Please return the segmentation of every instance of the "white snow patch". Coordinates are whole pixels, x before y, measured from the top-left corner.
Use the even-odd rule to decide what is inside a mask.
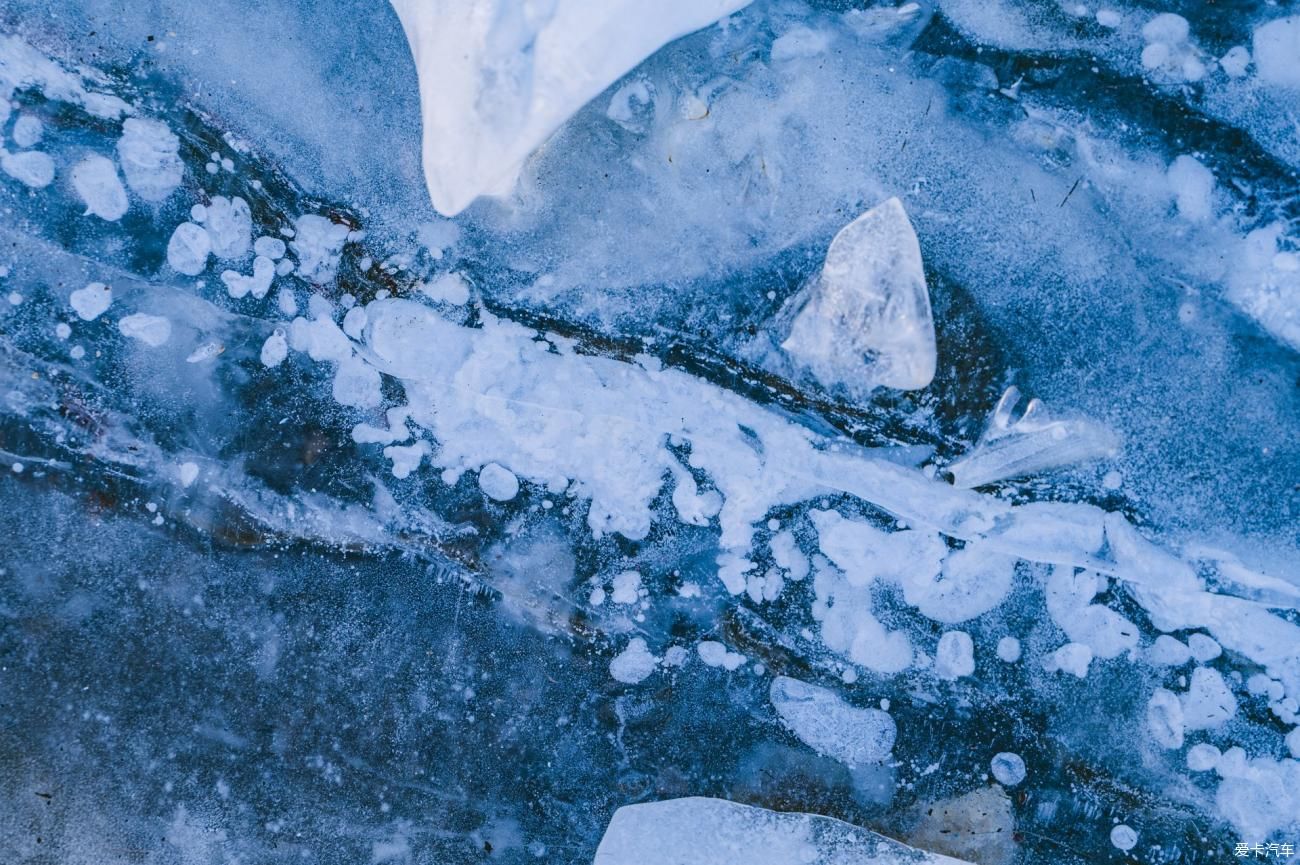
[[[12,127],[11,136],[15,144],[20,148],[26,149],[34,147],[41,140],[43,133],[43,124],[38,117],[28,114],[21,114]]]
[[[254,260],[252,274],[246,276],[236,271],[226,270],[221,273],[221,280],[226,285],[229,296],[237,299],[249,295],[256,299],[262,299],[268,293],[275,276],[275,266],[273,260],[259,255]]]
[[[223,196],[214,196],[208,205],[205,226],[211,242],[212,254],[221,259],[238,259],[248,252],[251,241],[252,221],[250,207],[243,198],[237,197],[230,199]]]
[[[75,290],[70,294],[69,301],[71,307],[83,321],[92,321],[105,312],[112,303],[113,295],[111,288],[106,284],[98,282],[93,282],[80,289]]]
[[[733,671],[743,665],[747,660],[745,656],[728,650],[724,644],[716,641],[701,641],[697,646],[697,651],[702,661],[707,665],[713,667],[721,667],[729,671]]]
[[[278,327],[263,343],[260,353],[261,364],[269,368],[277,366],[286,359],[288,351],[288,343],[285,332]]]
[[[483,466],[478,475],[479,486],[487,497],[496,501],[504,502],[512,500],[519,493],[520,485],[519,480],[514,473],[497,463],[493,462]]]
[[[890,756],[896,737],[896,726],[892,717],[880,709],[855,707],[846,703],[834,691],[784,676],[778,676],[772,682],[769,692],[770,700],[782,722],[793,734],[819,754],[829,757],[851,768],[882,762]]]
[[[145,313],[136,313],[125,317],[119,321],[118,328],[123,335],[142,342],[151,347],[160,347],[170,339],[172,327],[171,323],[167,318]]]
[[[129,205],[126,192],[113,161],[101,155],[89,155],[72,168],[71,179],[75,191],[86,206],[85,214],[97,216],[111,222],[119,219],[127,212]]]
[[[211,250],[211,240],[207,231],[201,226],[191,222],[184,222],[177,227],[170,238],[167,249],[167,259],[170,266],[179,273],[191,276],[199,275],[206,267]]]
[[[1180,698],[1185,729],[1196,730],[1217,728],[1233,717],[1237,710],[1237,701],[1220,673],[1213,668],[1197,667],[1192,673],[1188,690]]]
[[[1300,88],[1300,15],[1271,21],[1256,28],[1253,33],[1252,40],[1254,60],[1259,79],[1267,84],[1291,88]]]
[[[1026,776],[1026,767],[1023,759],[1017,754],[1009,752],[1002,752],[995,755],[990,762],[990,770],[995,779],[1004,786],[1014,786],[1022,782]]]
[[[654,672],[660,660],[649,651],[645,639],[638,637],[633,637],[623,651],[610,662],[609,668],[611,676],[618,681],[628,684],[635,684],[642,681]]]
[[[165,200],[181,183],[184,167],[179,155],[179,139],[163,122],[140,118],[129,118],[124,121],[122,135],[117,144],[118,157],[127,184],[134,193],[147,202],[156,203]]]
[[[297,270],[304,279],[319,285],[332,281],[336,276],[342,250],[351,231],[346,225],[338,224],[322,216],[309,214],[297,218],[294,227],[295,232],[290,242],[290,247],[298,258]]]
[[[39,189],[46,187],[54,180],[55,168],[52,158],[43,152],[35,151],[25,151],[16,153],[0,150],[0,167],[11,177],[29,187]]]
[[[1057,649],[1044,660],[1043,668],[1049,672],[1066,672],[1081,678],[1086,677],[1093,657],[1093,651],[1088,645],[1072,642]]]
[[[976,669],[973,651],[973,642],[969,634],[961,631],[949,631],[940,636],[937,647],[934,664],[935,673],[941,678],[951,680],[972,675]]]

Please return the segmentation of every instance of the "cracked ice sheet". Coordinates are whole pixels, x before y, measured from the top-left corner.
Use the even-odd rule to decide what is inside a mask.
[[[429,308],[406,300],[377,300],[366,307],[368,321],[359,357],[402,382],[409,401],[409,418],[430,433],[438,445],[432,461],[452,475],[496,462],[524,479],[558,490],[568,486],[591,503],[588,521],[597,536],[613,531],[632,539],[645,537],[651,526],[651,505],[677,464],[668,442],[690,444],[690,465],[706,473],[722,495],[720,577],[732,595],[745,590],[754,526],[776,505],[801,502],[828,491],[842,491],[882,508],[910,526],[930,528],[955,539],[979,542],[986,551],[1042,563],[1080,567],[1126,580],[1140,602],[1168,628],[1208,627],[1222,643],[1261,663],[1293,693],[1300,693],[1300,660],[1294,653],[1300,629],[1251,601],[1206,592],[1192,568],[1142,537],[1123,517],[1089,505],[1040,502],[1018,505],[952,487],[863,450],[835,448],[808,430],[720,388],[645,358],[640,364],[574,354],[562,340],[544,341],[534,331],[487,316],[481,330],[451,324]],[[347,353],[347,337],[328,319],[295,322]]]

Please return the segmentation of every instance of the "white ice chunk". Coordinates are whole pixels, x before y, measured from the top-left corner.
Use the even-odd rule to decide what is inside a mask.
[[[939,640],[936,652],[934,666],[936,674],[945,679],[955,679],[973,674],[975,669],[972,638],[967,633],[960,631],[950,631],[944,633]]]
[[[1188,770],[1197,772],[1208,771],[1216,768],[1221,757],[1220,749],[1210,743],[1199,743],[1189,748],[1186,759]]]
[[[1300,15],[1271,21],[1256,28],[1252,38],[1254,60],[1259,78],[1265,83],[1283,87],[1300,88]]]
[[[1195,633],[1190,635],[1187,642],[1191,655],[1198,661],[1204,663],[1214,660],[1222,654],[1222,649],[1218,642],[1204,634]]]
[[[1252,230],[1246,237],[1233,268],[1229,270],[1227,296],[1232,302],[1257,321],[1269,332],[1295,349],[1300,350],[1300,267],[1296,267],[1297,257],[1288,250],[1282,234],[1283,224],[1274,224]]]
[[[55,166],[51,157],[40,151],[26,151],[15,153],[0,150],[0,168],[11,177],[29,187],[39,189],[47,186],[54,180]]]
[[[794,315],[782,347],[793,361],[802,366],[826,387],[842,387],[855,395],[863,395],[880,386],[902,389],[924,389],[934,377],[937,361],[934,327],[918,240],[900,201],[893,197],[858,217],[834,237],[818,279],[790,300],[787,307]]]
[[[179,155],[179,139],[163,122],[141,118],[127,118],[123,124],[123,133],[117,144],[118,156],[128,187],[146,202],[159,202],[165,199],[180,185],[183,174],[183,164]]]
[[[269,368],[277,366],[287,358],[288,344],[285,333],[282,329],[277,328],[264,342],[260,352],[260,359],[263,365]]]
[[[335,400],[341,404],[359,408],[374,408],[381,404],[382,399],[380,374],[372,367],[358,358],[350,356],[340,362],[335,374],[332,391]]]
[[[1237,701],[1218,670],[1206,667],[1197,667],[1192,673],[1188,691],[1180,697],[1185,727],[1192,730],[1208,729],[1218,727],[1234,716],[1237,710]]]
[[[818,753],[836,760],[851,768],[883,762],[892,751],[897,731],[893,718],[885,712],[875,708],[859,708],[846,703],[834,691],[784,676],[778,676],[770,686],[769,697],[783,724],[798,738]]]
[[[83,159],[72,169],[71,178],[74,189],[85,205],[87,215],[94,215],[111,222],[120,219],[127,211],[129,205],[125,188],[112,161],[104,156],[92,155]]]
[[[1024,780],[1026,776],[1026,767],[1023,759],[1017,754],[1009,752],[1000,752],[993,757],[990,764],[990,770],[995,779],[1004,786],[1015,786]]]
[[[1176,749],[1182,747],[1185,727],[1181,702],[1173,692],[1163,688],[1157,688],[1148,702],[1146,715],[1147,725],[1152,737],[1159,746],[1166,749]]]
[[[1233,78],[1239,78],[1244,77],[1251,60],[1250,52],[1243,46],[1238,45],[1228,50],[1219,60],[1219,64],[1226,74]]]
[[[445,273],[425,283],[421,283],[420,289],[425,295],[436,301],[443,302],[454,305],[463,305],[470,299],[469,287],[463,277],[455,273]]]
[[[408,445],[391,445],[383,449],[384,456],[392,461],[392,474],[399,480],[407,477],[418,468],[424,457],[428,455],[431,449],[427,441],[420,440]]]
[[[1010,591],[1015,571],[1015,559],[990,550],[976,542],[947,555],[939,572],[935,575],[925,563],[908,562],[903,571],[902,583],[905,600],[930,619],[946,624],[957,624],[984,614],[1000,604]]]
[[[341,251],[351,231],[348,227],[317,215],[304,215],[295,220],[295,232],[290,245],[298,260],[297,270],[306,280],[319,285],[332,281],[337,273]]]
[[[1160,635],[1155,640],[1152,646],[1146,652],[1147,658],[1153,665],[1162,666],[1177,667],[1187,663],[1192,658],[1188,646],[1175,638],[1167,635]]]
[[[1138,838],[1138,833],[1130,827],[1124,824],[1117,824],[1112,829],[1110,833],[1110,840],[1113,846],[1124,852],[1128,852],[1136,845]]]
[[[254,241],[253,246],[255,254],[272,260],[277,261],[283,257],[286,251],[286,246],[284,241],[278,238],[267,236],[260,236]]]
[[[526,158],[580,108],[661,46],[681,36],[701,28],[746,5],[750,0],[611,0],[601,3],[573,0],[530,3],[519,0],[490,0],[469,4],[453,0],[392,0],[408,39],[419,79],[423,125],[423,166],[433,205],[440,213],[453,217],[480,195],[509,191]]]
[[[230,199],[223,196],[215,196],[207,207],[205,226],[211,242],[212,254],[221,259],[234,259],[242,257],[249,249],[251,241],[252,220],[249,206],[243,198],[237,197]]]
[[[609,667],[611,676],[618,681],[628,684],[639,683],[653,673],[660,660],[649,651],[645,639],[634,636],[620,654],[611,660]]]
[[[1137,626],[1118,613],[1100,604],[1090,603],[1102,587],[1101,577],[1089,571],[1075,572],[1073,568],[1057,567],[1052,572],[1048,580],[1045,594],[1046,606],[1053,620],[1073,642],[1087,645],[1094,657],[1106,659],[1116,657],[1136,647],[1139,635]]]
[[[1044,669],[1050,672],[1066,672],[1081,678],[1086,677],[1093,657],[1093,652],[1089,646],[1079,643],[1071,642],[1057,649],[1044,660]]]
[[[596,852],[592,865],[793,865],[960,865],[959,860],[918,850],[856,826],[823,816],[778,812],[711,798],[685,798],[625,806],[616,811]]]
[[[219,259],[237,259],[248,251],[248,246],[252,241],[252,214],[246,201],[241,198],[227,198],[223,195],[215,195],[208,207],[208,215],[204,223],[208,231],[208,237],[212,239],[212,253]]]
[[[125,317],[119,321],[119,331],[125,336],[142,342],[151,347],[158,347],[164,344],[169,340],[171,333],[171,323],[167,318],[145,313],[136,313]]]
[[[11,134],[14,142],[19,148],[30,148],[39,143],[43,134],[43,124],[39,118],[29,114],[23,114],[14,123]]]
[[[1197,159],[1188,155],[1180,155],[1171,164],[1167,173],[1167,178],[1175,198],[1179,214],[1189,222],[1202,223],[1209,221],[1212,216],[1213,198],[1215,179],[1211,171]]]
[[[1000,638],[996,648],[996,653],[999,659],[1007,663],[1014,663],[1020,659],[1022,651],[1021,643],[1017,638],[1008,636]]]
[[[1107,456],[1113,453],[1117,444],[1114,434],[1099,424],[1083,419],[1054,418],[1039,399],[1031,399],[1019,419],[1012,421],[1013,412],[1020,399],[1019,389],[1013,386],[1007,388],[992,412],[985,430],[975,447],[947,469],[956,486],[970,488]]]
[[[80,289],[75,290],[70,294],[69,301],[71,307],[83,321],[91,321],[95,319],[109,308],[113,298],[112,289],[104,283],[93,282]]]
[[[191,276],[197,275],[205,269],[212,249],[211,240],[207,231],[201,226],[191,222],[184,222],[177,227],[170,238],[167,249],[167,259],[170,266],[179,273]]]
[[[697,652],[702,661],[707,665],[713,667],[720,667],[728,671],[734,671],[744,664],[748,659],[742,654],[730,651],[724,644],[716,641],[707,640],[700,642],[697,646]]]
[[[230,297],[237,299],[249,295],[256,299],[264,298],[271,286],[275,276],[275,263],[270,259],[259,255],[255,257],[253,264],[253,273],[247,276],[236,271],[228,270],[222,272],[221,279],[226,286]]]
[[[494,462],[483,466],[478,475],[479,486],[488,498],[501,502],[510,501],[518,494],[520,487],[519,481],[516,475],[508,469]]]

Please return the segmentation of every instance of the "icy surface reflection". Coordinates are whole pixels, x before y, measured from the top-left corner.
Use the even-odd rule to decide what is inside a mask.
[[[490,3],[500,16],[471,23],[474,119],[487,175],[502,152],[514,185],[449,173],[460,213],[441,217],[426,200],[416,76],[397,17],[386,4],[12,2],[0,15],[0,858],[7,862],[633,862],[649,856],[713,856],[709,842],[775,861],[1222,862],[1246,844],[1277,856],[1300,841],[1300,312],[1297,206],[1300,19],[1271,6],[1153,8],[1149,4],[756,2],[711,25],[668,3],[634,50],[613,43],[579,88],[559,94],[543,40],[583,5]],[[506,105],[536,109],[523,160]]]

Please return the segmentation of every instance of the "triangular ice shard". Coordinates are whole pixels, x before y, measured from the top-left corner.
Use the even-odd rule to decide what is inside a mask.
[[[1084,418],[1054,418],[1040,400],[1031,398],[1019,420],[1012,421],[1012,413],[1020,398],[1019,389],[1013,386],[1005,391],[990,416],[986,429],[977,443],[965,456],[947,467],[955,486],[969,488],[1101,458],[1113,454],[1118,446],[1118,439],[1108,428]]]
[[[821,274],[794,303],[802,302],[782,347],[788,356],[828,388],[842,388],[859,397],[880,386],[901,389],[926,388],[935,374],[937,355],[933,321],[918,240],[900,201],[893,197],[858,217],[838,233],[830,245]]]
[[[713,798],[694,797],[625,806],[615,813],[597,851],[592,865],[792,865],[961,865],[960,860],[921,851],[875,833],[831,818],[803,813],[782,813]]]
[[[423,119],[423,167],[434,207],[447,217],[459,213],[481,194],[508,192],[526,158],[587,102],[667,42],[708,25],[749,4],[748,0],[423,0],[392,0],[408,39],[418,73]]]

